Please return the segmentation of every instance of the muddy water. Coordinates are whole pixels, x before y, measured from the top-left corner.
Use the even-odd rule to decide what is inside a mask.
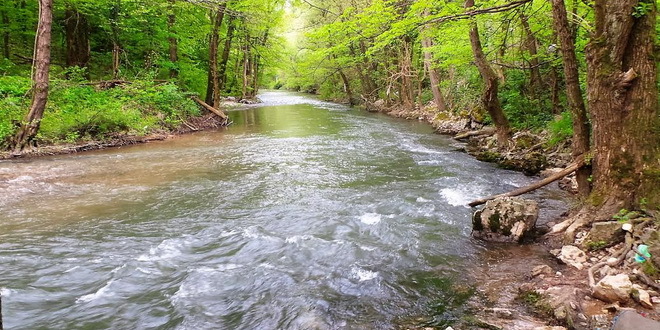
[[[261,96],[266,103],[230,114],[234,124],[226,130],[199,133],[144,145],[71,155],[0,163],[0,278],[5,326],[10,329],[57,328],[295,329],[394,328],[413,315],[427,316],[439,324],[459,317],[465,293],[454,288],[472,285],[465,275],[486,248],[469,238],[471,210],[463,205],[472,199],[524,185],[533,180],[518,173],[498,169],[455,150],[455,141],[433,134],[427,125],[370,114],[286,92],[268,92]],[[544,204],[546,217],[552,217],[563,209],[562,194],[552,189],[538,191],[537,196],[548,199]]]

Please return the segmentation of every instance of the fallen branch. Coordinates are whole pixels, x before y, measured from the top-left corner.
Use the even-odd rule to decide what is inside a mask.
[[[474,131],[469,131],[457,134],[454,137],[454,139],[459,140],[474,136],[480,136],[487,135],[489,136],[495,134],[496,130],[492,127],[488,127],[480,130]]]
[[[531,191],[535,190],[553,182],[560,179],[569,174],[575,171],[581,167],[585,164],[583,155],[579,155],[577,159],[563,170],[535,183],[525,187],[519,188],[510,192],[502,194],[494,195],[484,198],[473,201],[467,204],[472,207],[480,205],[485,203],[490,200],[502,197],[511,197],[521,195]]]
[[[203,101],[196,96],[191,96],[191,98],[203,107],[221,118],[225,121],[227,121],[228,117],[227,115],[226,115],[221,111],[214,108]]]

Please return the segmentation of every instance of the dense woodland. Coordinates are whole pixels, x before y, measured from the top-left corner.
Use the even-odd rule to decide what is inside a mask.
[[[221,97],[253,98],[260,87],[283,88],[317,93],[325,98],[369,106],[378,103],[410,109],[432,102],[439,115],[450,113],[495,125],[499,148],[506,148],[514,131],[549,129],[555,141],[571,139],[580,192],[585,206],[567,233],[592,220],[606,218],[624,208],[656,209],[660,202],[660,131],[657,65],[659,27],[656,21],[658,1],[652,0],[591,1],[575,0],[404,1],[396,0],[306,0],[287,2],[276,0],[86,0],[7,0],[0,4],[0,29],[3,59],[0,63],[0,138],[4,147],[18,152],[37,143],[48,143],[104,137],[115,132],[145,133],[157,128],[172,127],[201,111],[189,96],[197,95],[213,107],[220,107]]]

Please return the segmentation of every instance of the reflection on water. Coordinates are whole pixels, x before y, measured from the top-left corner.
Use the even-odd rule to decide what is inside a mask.
[[[72,155],[0,163],[0,285],[2,289],[5,325],[9,328],[203,328],[282,329],[393,328],[402,318],[431,312],[439,323],[458,317],[465,292],[454,288],[466,285],[462,274],[482,248],[469,239],[471,210],[463,205],[475,197],[503,191],[528,183],[530,179],[513,172],[500,170],[453,150],[451,140],[434,134],[426,125],[396,120],[289,93],[272,91],[261,96],[265,104],[230,113],[234,124],[225,130],[198,133],[149,144]],[[547,190],[537,193],[550,198],[555,192]]]

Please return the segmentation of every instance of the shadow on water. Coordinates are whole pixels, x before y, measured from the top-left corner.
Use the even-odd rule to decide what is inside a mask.
[[[450,324],[463,314],[465,300],[473,293],[466,275],[484,249],[469,238],[471,209],[464,206],[471,199],[525,185],[533,179],[477,161],[455,149],[453,140],[433,134],[429,126],[366,113],[294,93],[268,92],[263,95],[264,104],[229,113],[235,124],[226,129],[196,133],[165,141],[123,148],[13,162],[0,162],[0,280],[6,328],[166,328],[189,329],[211,328],[272,329],[396,328],[411,321],[432,326]],[[551,209],[561,209],[561,197],[551,189],[538,191],[537,195],[560,201],[548,204]]]

